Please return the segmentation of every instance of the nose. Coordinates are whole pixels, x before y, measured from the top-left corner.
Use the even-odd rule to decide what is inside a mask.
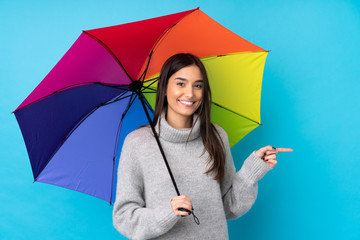
[[[185,97],[190,98],[192,98],[194,94],[193,89],[193,87],[189,85],[188,85],[185,90]]]

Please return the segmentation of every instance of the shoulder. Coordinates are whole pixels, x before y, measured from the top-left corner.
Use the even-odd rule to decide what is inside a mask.
[[[225,149],[228,148],[230,148],[229,140],[227,132],[220,126],[214,123],[212,123],[220,137],[221,140],[224,145]]]
[[[219,134],[222,139],[223,140],[224,140],[228,138],[227,132],[220,126],[214,123],[212,123],[215,128]]]
[[[129,133],[126,137],[124,141],[124,146],[127,145],[139,144],[143,143],[152,138],[153,138],[152,131],[149,125],[144,125],[146,126],[140,127]]]
[[[128,134],[125,138],[123,142],[121,153],[121,157],[124,154],[130,158],[135,159],[142,155],[142,154],[146,153],[152,149],[154,139],[152,131],[149,125],[144,125],[146,126],[142,127],[136,129]]]

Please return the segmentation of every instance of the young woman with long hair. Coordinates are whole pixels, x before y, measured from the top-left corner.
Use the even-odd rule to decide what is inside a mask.
[[[118,168],[117,192],[113,213],[113,222],[116,229],[125,236],[131,239],[228,239],[227,219],[235,219],[246,213],[252,206],[257,196],[258,182],[263,176],[277,164],[276,157],[277,152],[293,151],[292,149],[278,148],[267,146],[253,152],[245,161],[241,169],[236,173],[230,150],[228,138],[226,132],[219,126],[210,122],[211,92],[205,68],[199,58],[190,53],[181,53],[170,57],[164,64],[161,70],[158,84],[154,118],[155,128],[180,192],[184,195],[177,196],[153,134],[149,125],[139,128],[128,135],[124,142]],[[179,217],[194,214],[202,221],[200,225],[195,224],[191,217]]]

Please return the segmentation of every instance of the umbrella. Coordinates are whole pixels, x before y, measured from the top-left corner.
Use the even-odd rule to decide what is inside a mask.
[[[125,136],[139,126],[151,122],[155,102],[156,82],[162,65],[168,57],[179,52],[190,52],[201,58],[207,70],[213,95],[212,112],[212,121],[222,126],[228,133],[231,146],[260,124],[260,98],[262,77],[267,51],[238,36],[215,21],[198,8],[156,18],[114,26],[83,31],[76,41],[56,65],[14,112],[22,133],[30,160],[35,181],[51,184],[88,194],[107,201],[111,204],[115,201],[117,163]],[[168,167],[168,169],[176,189],[176,184]]]

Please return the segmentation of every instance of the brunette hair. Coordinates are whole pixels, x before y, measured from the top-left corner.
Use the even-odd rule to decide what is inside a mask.
[[[200,106],[195,112],[198,113],[197,122],[200,117],[200,133],[204,146],[203,154],[207,151],[209,155],[207,161],[207,165],[211,164],[205,174],[207,174],[211,172],[215,174],[214,180],[222,182],[224,177],[225,159],[225,154],[224,145],[218,132],[215,127],[211,122],[210,118],[211,104],[212,97],[206,70],[200,59],[194,55],[189,53],[181,53],[171,56],[163,65],[160,74],[158,83],[154,117],[153,122],[156,124],[162,112],[165,111],[165,115],[167,115],[168,104],[166,94],[169,78],[176,72],[185,67],[192,65],[196,65],[200,70],[203,78],[202,99]]]

